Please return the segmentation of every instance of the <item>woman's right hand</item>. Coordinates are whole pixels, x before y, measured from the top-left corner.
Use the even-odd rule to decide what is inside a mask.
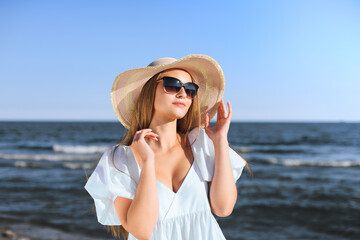
[[[147,137],[156,141],[158,141],[157,139],[158,135],[154,133],[153,133],[151,129],[141,129],[135,133],[133,140],[131,145],[133,150],[137,151],[136,152],[140,157],[143,161],[147,161],[149,159],[154,159],[155,156],[153,151],[145,140],[144,138]]]

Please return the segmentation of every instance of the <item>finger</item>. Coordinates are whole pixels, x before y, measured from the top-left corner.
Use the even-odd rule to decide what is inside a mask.
[[[217,120],[220,120],[222,117],[222,108],[221,101],[220,101],[217,112]]]
[[[142,130],[138,130],[136,133],[140,134],[143,133],[151,132],[153,130],[151,129],[140,129]]]
[[[145,135],[157,135],[157,136],[159,135],[153,132],[144,132]]]
[[[218,120],[223,118],[224,117],[223,110],[223,103],[222,105],[223,100],[221,100],[219,104],[218,112],[218,116],[219,116]]]
[[[221,110],[222,112],[221,107],[221,102],[220,102],[217,109],[217,121],[221,119]]]
[[[231,118],[232,116],[232,108],[230,104],[230,102],[229,100],[227,104],[228,104],[229,113],[227,117],[227,118]]]
[[[151,129],[140,129],[142,130],[137,131],[134,137],[134,139],[139,140],[139,139],[143,139],[145,136],[147,134],[151,132]]]
[[[205,117],[205,128],[208,128],[209,126],[209,117],[210,119],[209,114],[208,112]]]
[[[141,139],[145,139],[145,137],[148,138],[158,141],[158,134],[154,133],[149,130],[147,132],[145,131],[144,133],[144,131],[139,135],[137,136]]]
[[[225,106],[224,99],[221,103],[223,104],[221,104],[223,109],[222,114],[223,112],[223,118],[226,118],[227,114],[227,111]]]
[[[145,137],[158,141],[158,140],[157,136],[151,135],[147,134],[149,135],[146,135]]]
[[[223,99],[221,103],[222,105],[222,118],[226,118],[227,114],[226,106],[225,105],[224,101]]]
[[[150,136],[158,137],[159,135],[155,133],[149,132],[150,133],[146,133],[146,135],[145,136],[151,135]]]
[[[150,131],[153,131],[150,129],[145,129],[147,130],[143,130],[140,134],[140,137],[145,137],[147,135],[152,134],[156,134]]]
[[[150,137],[151,136],[147,136],[145,137],[153,140],[158,141],[158,138],[152,136]]]
[[[204,119],[204,128],[207,128],[207,117],[208,113],[206,113]]]

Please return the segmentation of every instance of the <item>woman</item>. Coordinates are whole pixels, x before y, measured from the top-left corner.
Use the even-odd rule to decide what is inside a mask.
[[[109,148],[102,156],[94,171],[84,187],[94,199],[98,221],[104,225],[111,226],[113,236],[119,236],[121,232],[126,239],[226,239],[211,212],[221,217],[230,216],[237,199],[236,181],[240,176],[245,165],[249,169],[246,161],[229,146],[227,139],[232,113],[231,104],[227,102],[229,114],[222,100],[224,89],[224,78],[221,68],[214,59],[204,55],[189,55],[178,60],[171,58],[162,58],[150,63],[148,67],[129,70],[117,76],[114,82],[111,94],[112,104],[119,120],[129,130],[123,141]],[[217,120],[215,126],[210,127],[209,122],[217,111]]]

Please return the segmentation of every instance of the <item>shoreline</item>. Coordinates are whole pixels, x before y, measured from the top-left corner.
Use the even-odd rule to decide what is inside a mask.
[[[70,239],[77,240],[84,240],[88,239],[93,240],[110,240],[103,238],[95,238],[88,236],[81,235],[72,233],[68,233],[58,229],[46,226],[42,226],[35,224],[13,219],[6,219],[0,217],[0,240],[66,240]]]

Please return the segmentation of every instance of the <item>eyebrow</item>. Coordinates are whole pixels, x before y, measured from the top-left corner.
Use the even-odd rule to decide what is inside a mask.
[[[189,83],[193,83],[192,79],[190,82],[183,83],[185,82],[181,81],[181,79],[175,77],[169,76],[163,76],[158,79],[160,79],[165,77],[174,78],[179,80],[184,84]]]

